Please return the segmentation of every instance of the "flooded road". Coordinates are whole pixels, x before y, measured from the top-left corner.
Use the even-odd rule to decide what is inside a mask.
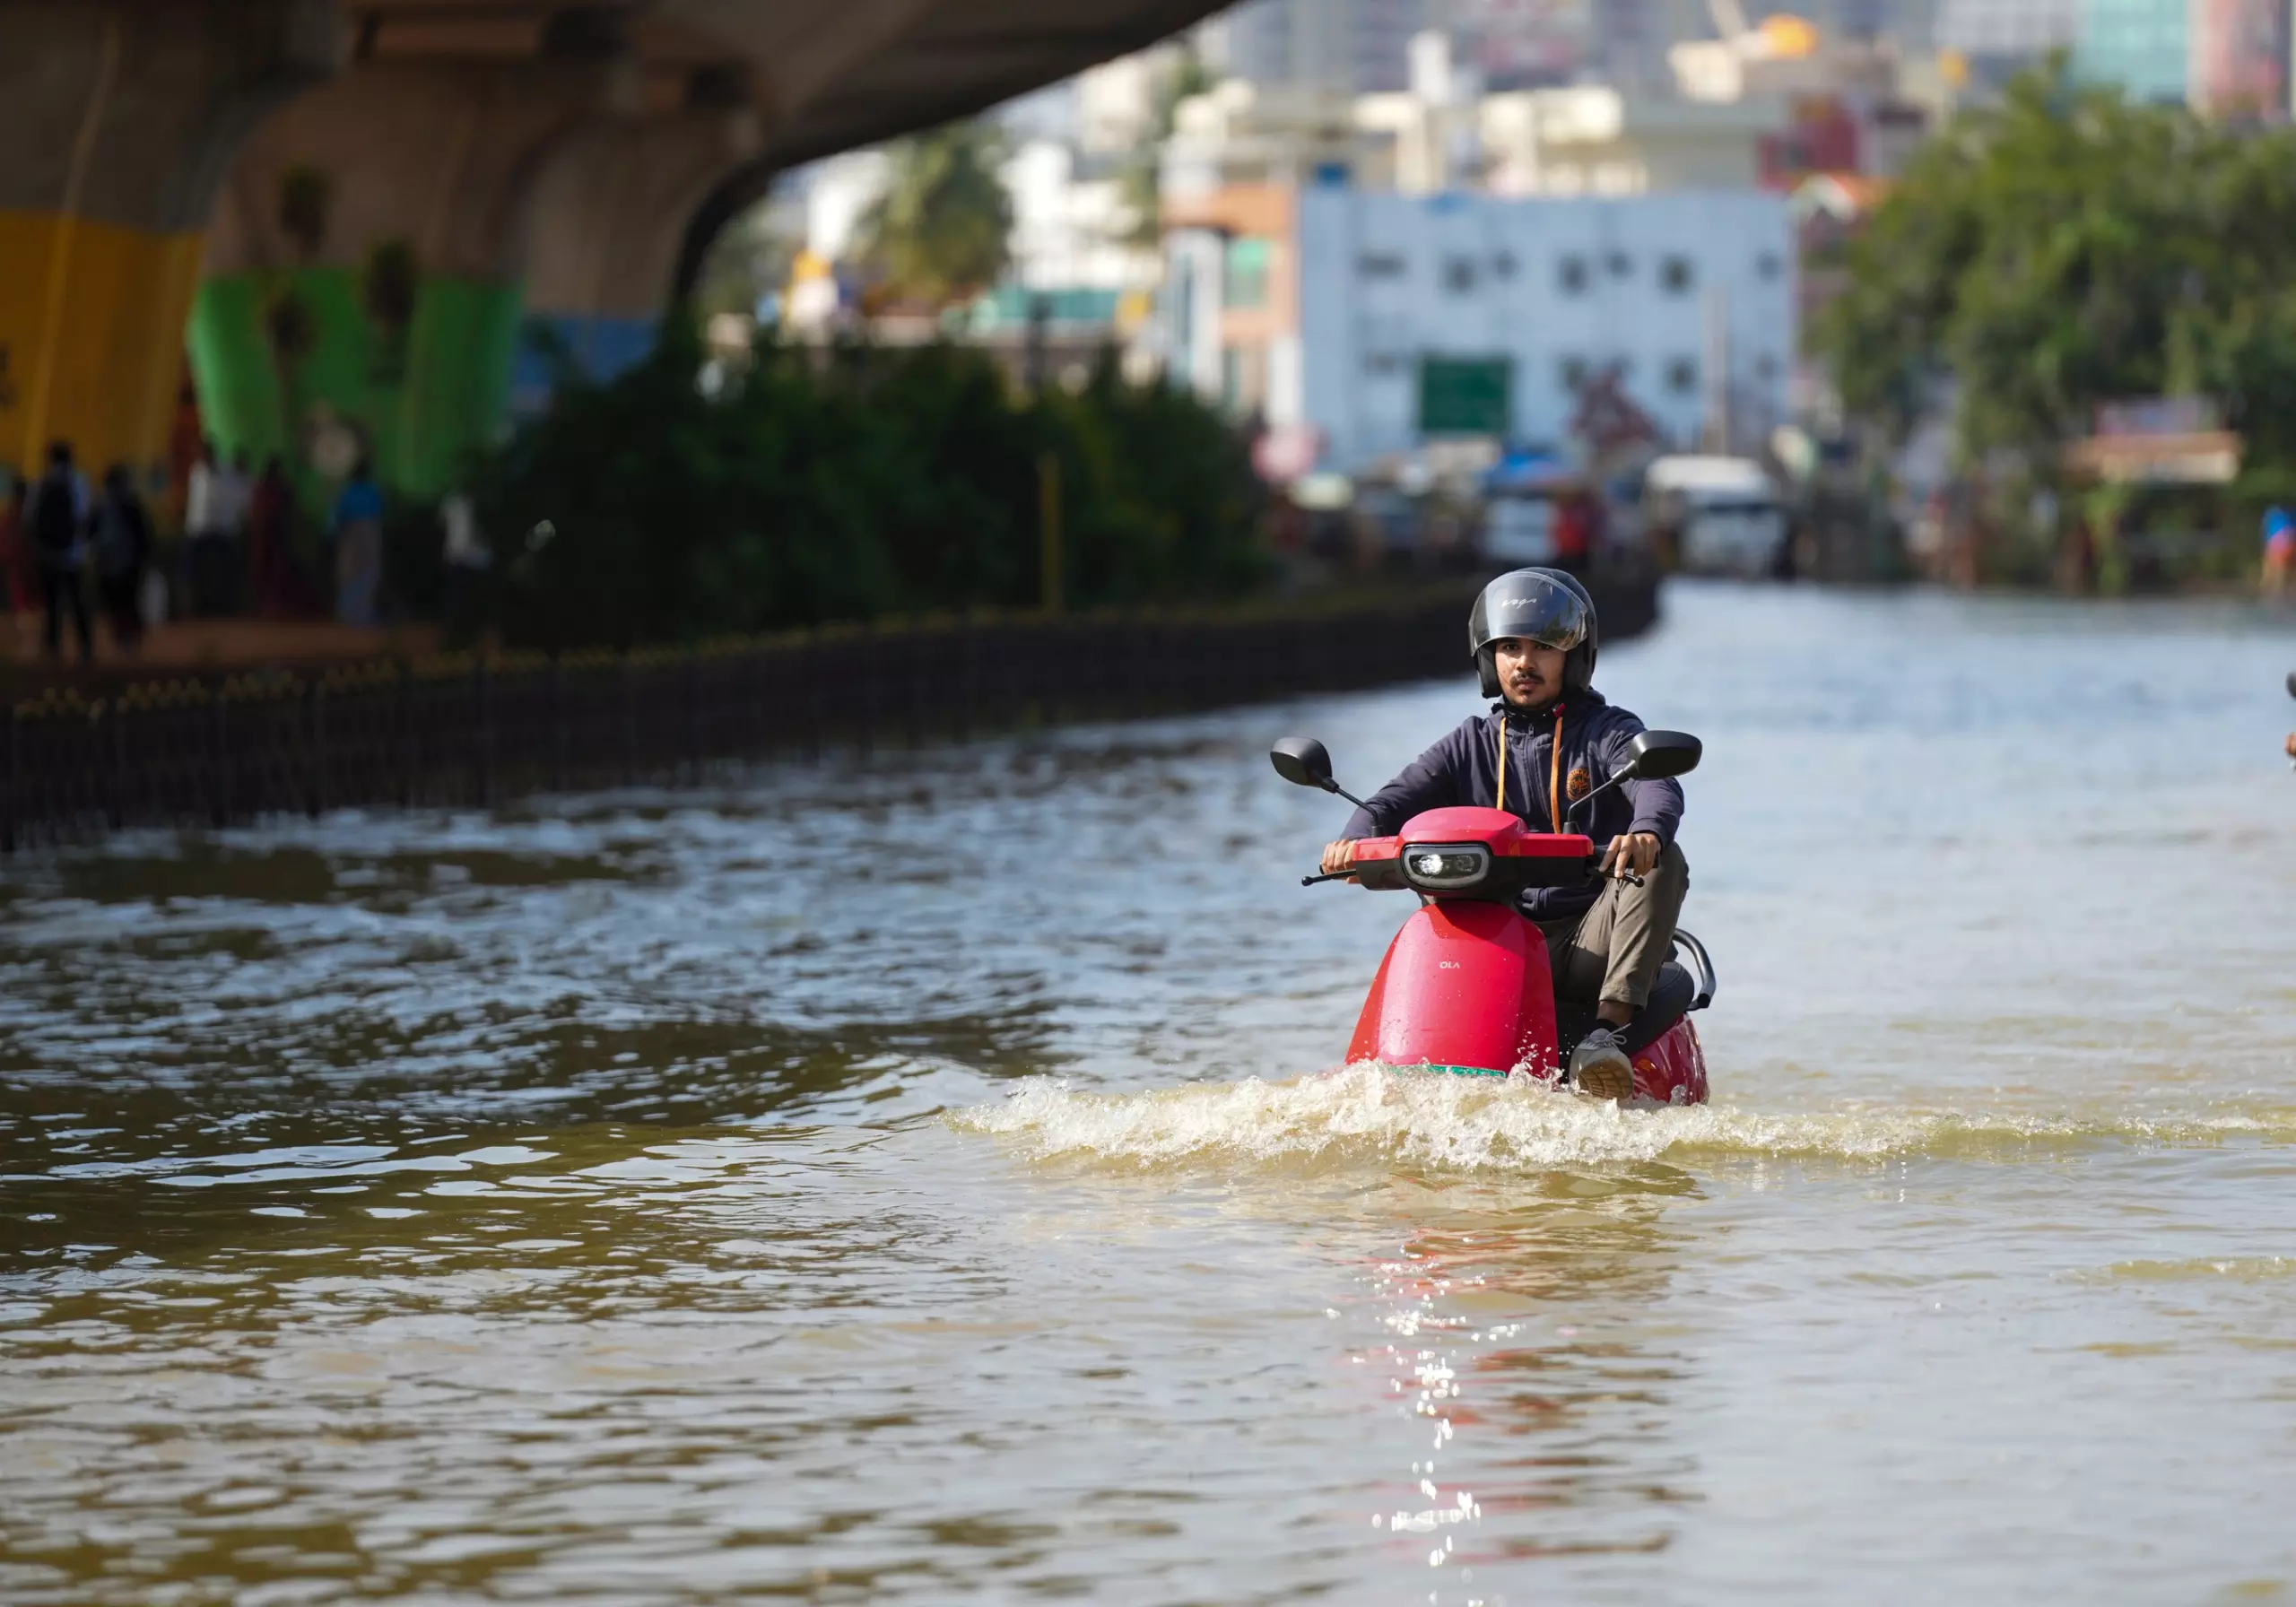
[[[1650,720],[1707,737],[1683,833],[1694,879],[1684,922],[1714,950],[1723,988],[1701,1023],[1717,1095],[1709,1109],[1626,1113],[1527,1089],[1330,1069],[1403,901],[1296,881],[1346,808],[1277,782],[1262,754],[1274,734],[1318,734],[1361,791],[1474,707],[1461,682],[751,774],[702,791],[551,801],[498,817],[344,816],[198,840],[151,838],[0,867],[0,1600],[20,1604],[558,1602],[1698,1603],[2296,1600],[2296,779],[2278,756],[2296,630],[2241,611],[1678,587],[1660,634],[1605,654],[1600,684]]]

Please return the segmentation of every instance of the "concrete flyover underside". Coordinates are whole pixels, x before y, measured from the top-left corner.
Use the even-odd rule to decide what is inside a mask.
[[[309,473],[315,441],[352,430],[405,490],[437,491],[461,450],[500,425],[518,334],[533,318],[554,324],[576,350],[640,350],[655,318],[693,279],[710,239],[789,166],[975,111],[1178,30],[1217,7],[1206,0],[0,0],[0,464],[33,466],[49,438],[74,439],[84,463],[156,466],[168,457],[187,337],[204,408],[225,445],[284,452]]]

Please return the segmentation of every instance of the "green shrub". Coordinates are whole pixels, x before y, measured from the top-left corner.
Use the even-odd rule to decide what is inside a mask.
[[[1245,595],[1266,584],[1271,564],[1257,536],[1261,501],[1242,437],[1200,400],[1160,385],[1131,386],[1106,359],[1079,394],[1019,398],[986,353],[944,344],[897,351],[850,343],[821,355],[761,340],[748,369],[708,395],[697,382],[704,357],[689,321],[673,317],[648,360],[604,386],[563,374],[552,411],[475,465],[472,482],[483,525],[496,545],[506,641],[528,647],[626,646],[887,615],[1034,605],[1039,598],[1039,456],[1059,462],[1066,602],[1074,608]]]

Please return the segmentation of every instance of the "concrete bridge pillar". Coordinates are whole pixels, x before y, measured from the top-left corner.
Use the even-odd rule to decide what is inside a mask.
[[[540,177],[529,201],[526,238],[528,303],[532,320],[549,326],[593,376],[610,376],[650,351],[662,313],[686,287],[678,282],[681,256],[691,222],[729,172],[755,159],[762,144],[762,117],[747,101],[717,95],[633,126],[601,127],[566,145]],[[548,382],[547,366],[529,356],[519,367],[520,405],[535,404]]]
[[[182,366],[181,328],[198,279],[204,228],[231,155],[244,134],[294,93],[338,69],[346,46],[334,0],[0,0],[0,463],[33,467],[51,438],[72,439],[83,465],[98,471],[115,460],[146,468],[164,460]]]
[[[560,321],[578,347],[643,348],[667,299],[684,215],[728,165],[757,148],[756,120],[743,84],[711,73],[651,66],[606,48],[502,62],[419,58],[368,60],[283,109],[247,141],[217,204],[206,277],[193,310],[189,340],[203,402],[222,441],[261,454],[279,450],[307,470],[338,473],[351,438],[371,452],[385,483],[426,497],[447,488],[465,451],[500,430],[529,313]]]

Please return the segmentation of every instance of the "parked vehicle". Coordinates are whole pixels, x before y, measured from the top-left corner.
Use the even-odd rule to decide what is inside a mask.
[[[1510,453],[1481,477],[1483,504],[1480,552],[1486,563],[1511,567],[1550,564],[1557,560],[1556,528],[1559,506],[1577,482],[1570,464],[1549,452],[1532,450]]]
[[[1648,465],[1644,481],[1646,517],[1651,528],[1667,534],[1677,567],[1688,572],[1758,578],[1777,575],[1786,563],[1790,533],[1787,510],[1779,491],[1759,463],[1742,457],[1683,455],[1657,458]]]

